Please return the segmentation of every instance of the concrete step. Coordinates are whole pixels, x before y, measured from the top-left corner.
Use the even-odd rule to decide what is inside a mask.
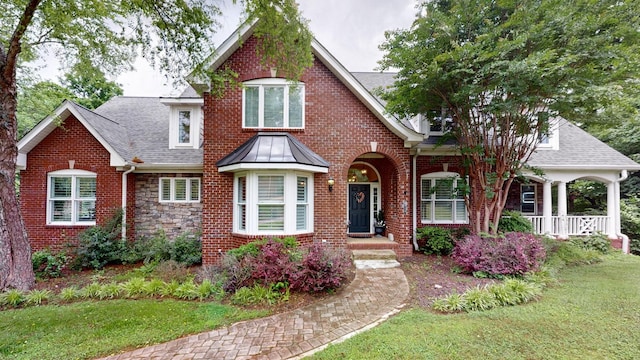
[[[354,264],[357,269],[370,269],[391,268],[397,267],[401,266],[397,259],[396,253],[392,250],[384,249],[386,250],[352,250]]]
[[[393,250],[387,249],[363,249],[359,250],[357,249],[352,251],[354,261],[355,260],[396,260],[397,258],[396,254]]]

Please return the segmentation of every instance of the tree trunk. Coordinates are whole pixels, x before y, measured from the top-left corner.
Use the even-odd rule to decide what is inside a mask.
[[[17,130],[16,109],[17,102],[16,93],[15,71],[10,72],[0,71],[0,291],[9,288],[13,288],[21,290],[27,290],[33,287],[35,279],[31,261],[31,249],[20,211],[16,192],[15,183],[17,152],[16,134]],[[5,70],[6,60],[0,57],[0,70]]]

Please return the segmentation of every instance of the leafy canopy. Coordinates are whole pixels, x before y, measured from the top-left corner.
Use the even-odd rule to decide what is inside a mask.
[[[386,53],[380,64],[382,69],[399,68],[395,87],[383,95],[389,111],[404,116],[446,112],[455,123],[449,134],[456,138],[467,168],[471,187],[467,199],[474,230],[489,232],[491,219],[495,229],[505,202],[508,189],[535,148],[539,136],[549,132],[550,120],[560,115],[573,121],[586,121],[623,97],[628,87],[635,85],[634,77],[638,74],[639,3],[635,1],[593,0],[564,1],[560,0],[437,0],[425,2],[419,7],[421,11],[411,28],[386,32],[386,42],[380,47]],[[468,203],[469,197],[475,199],[473,204]]]

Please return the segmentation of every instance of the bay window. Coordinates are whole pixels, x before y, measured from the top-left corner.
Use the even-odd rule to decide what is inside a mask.
[[[234,231],[239,233],[280,235],[301,233],[314,231],[311,222],[312,202],[309,195],[312,191],[312,177],[292,171],[278,172],[268,172],[257,171],[245,173],[236,174],[234,185]]]

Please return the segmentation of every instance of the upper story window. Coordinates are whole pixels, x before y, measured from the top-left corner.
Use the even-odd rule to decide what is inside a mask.
[[[427,174],[421,177],[421,223],[445,224],[464,223],[468,223],[468,216],[463,192],[458,189],[458,183],[463,184],[464,180],[457,173],[443,172]]]
[[[304,128],[304,84],[301,83],[293,84],[283,79],[276,79],[271,78],[267,79],[253,80],[244,83],[243,94],[243,128]]]
[[[542,149],[559,150],[559,121],[552,119],[550,122],[548,132],[539,134],[537,148]]]
[[[62,170],[48,173],[47,210],[47,224],[54,225],[95,225],[96,221],[96,174],[92,172],[80,170]]]
[[[160,178],[159,191],[159,202],[200,202],[200,178]]]
[[[450,113],[447,108],[443,108],[439,110],[434,110],[428,111],[420,116],[420,131],[425,134],[434,135],[442,135],[451,130],[453,123],[453,119]]]
[[[200,124],[201,112],[199,107],[193,106],[172,106],[170,124],[170,137],[169,145],[171,149],[182,148],[198,148],[199,146]]]

